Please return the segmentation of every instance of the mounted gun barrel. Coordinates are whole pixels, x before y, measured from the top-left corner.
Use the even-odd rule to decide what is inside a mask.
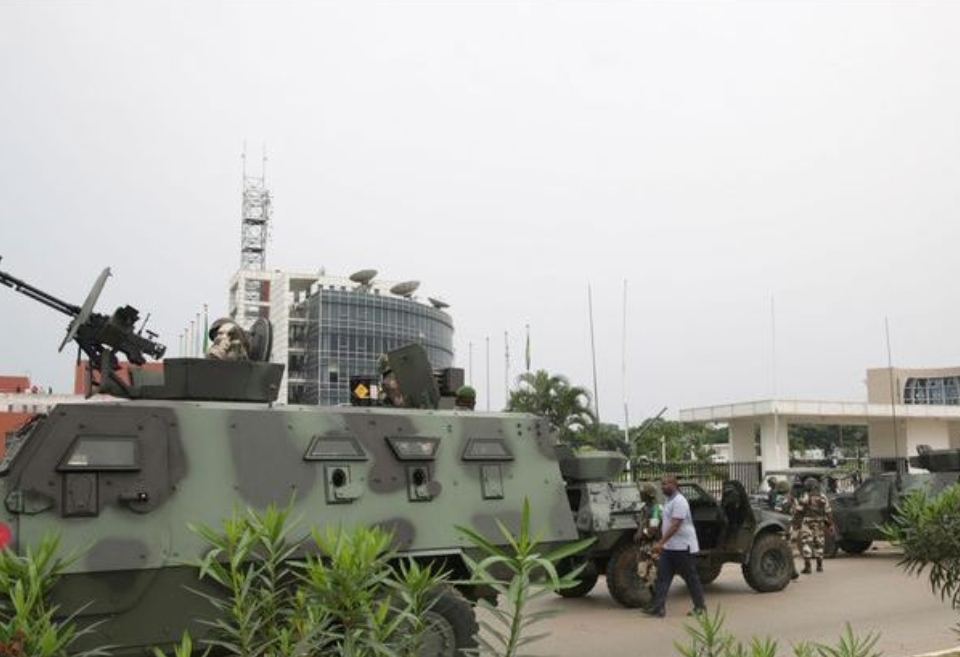
[[[0,283],[24,295],[72,318],[65,337],[60,346],[60,351],[69,341],[75,341],[83,353],[88,357],[91,368],[102,372],[116,370],[120,366],[115,353],[123,353],[129,362],[136,365],[143,365],[148,357],[155,359],[162,358],[166,349],[164,345],[153,339],[154,335],[148,332],[147,337],[135,328],[140,315],[136,309],[129,305],[118,308],[111,316],[93,312],[96,301],[111,271],[107,268],[101,273],[87,297],[83,305],[71,304],[4,271],[0,271]]]

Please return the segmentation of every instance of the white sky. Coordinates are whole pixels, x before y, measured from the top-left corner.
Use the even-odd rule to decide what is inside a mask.
[[[102,267],[114,269],[99,310],[130,302],[142,311],[175,354],[179,334],[206,301],[213,316],[225,311],[227,281],[239,264],[241,144],[269,149],[267,178],[276,203],[268,267],[342,274],[374,267],[386,278],[422,280],[421,294],[447,299],[456,323],[458,360],[465,368],[473,342],[473,381],[486,405],[484,338],[491,337],[490,398],[495,409],[504,401],[504,331],[510,331],[513,375],[523,368],[523,331],[531,325],[533,364],[592,388],[587,286],[593,289],[601,412],[606,420],[622,422],[625,387],[632,421],[660,410],[770,397],[775,384],[781,397],[863,400],[865,368],[886,365],[884,318],[889,316],[894,363],[903,366],[946,366],[960,363],[957,249],[960,235],[960,3],[708,2],[627,3],[357,2],[336,3],[1,3],[0,21],[0,268],[78,304]],[[55,353],[68,319],[0,288],[0,373],[29,373],[37,383],[67,389],[74,353]],[[627,382],[621,380],[623,280],[628,280]]]

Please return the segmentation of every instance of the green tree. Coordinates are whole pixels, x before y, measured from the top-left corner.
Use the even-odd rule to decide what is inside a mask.
[[[583,436],[577,435],[597,422],[591,407],[590,393],[584,387],[571,385],[568,379],[561,375],[552,375],[543,369],[535,372],[527,372],[519,376],[517,388],[510,393],[506,410],[533,413],[545,418],[559,434],[563,442],[578,444],[584,442]]]
[[[633,452],[633,457],[661,461],[665,452],[666,462],[678,462],[691,460],[708,463],[715,452],[711,445],[719,441],[726,441],[725,433],[720,437],[722,431],[710,426],[685,424],[677,421],[659,420],[652,424],[646,422],[636,427],[631,427],[630,434]]]

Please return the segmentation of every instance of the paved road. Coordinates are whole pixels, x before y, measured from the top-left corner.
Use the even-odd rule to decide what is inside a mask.
[[[719,605],[726,617],[725,628],[746,643],[752,635],[769,636],[778,641],[780,656],[792,655],[790,645],[804,640],[835,644],[848,621],[859,636],[873,631],[881,636],[876,648],[886,657],[904,657],[956,647],[958,638],[952,631],[960,621],[960,616],[930,591],[927,580],[909,576],[896,565],[900,554],[883,543],[878,548],[856,557],[843,555],[825,563],[827,573],[806,575],[780,593],[756,594],[744,582],[737,565],[728,564],[716,582],[706,588],[708,606],[712,609]],[[561,657],[595,656],[600,657],[679,657],[673,642],[686,639],[684,625],[690,621],[685,614],[692,607],[681,580],[675,580],[667,605],[666,619],[649,618],[635,610],[622,609],[609,597],[603,577],[588,597],[568,600],[552,597],[536,603],[536,607],[564,610],[562,614],[546,621],[536,630],[550,632],[546,638],[529,646],[528,653]]]

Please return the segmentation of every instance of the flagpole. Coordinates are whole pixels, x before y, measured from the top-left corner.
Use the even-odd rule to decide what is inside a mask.
[[[202,339],[203,348],[200,356],[205,356],[209,345],[209,331],[208,308],[208,304],[204,303],[203,305],[204,311],[204,329]]]
[[[468,383],[472,388],[473,384],[473,343],[471,340],[468,344]]]
[[[489,336],[485,336],[486,346],[486,410],[490,412],[490,343]]]
[[[597,379],[596,356],[594,328],[593,308],[592,297],[592,287],[588,283],[588,306],[590,325],[590,336],[592,359],[594,398],[594,408],[596,416],[596,423],[599,427],[600,419],[600,412]]]
[[[509,387],[510,365],[509,342],[509,336],[507,330],[504,333],[505,359],[504,383],[505,405],[509,400]]]
[[[629,446],[629,421],[628,398],[627,387],[628,389],[627,368],[627,290],[628,284],[626,278],[623,282],[622,329],[622,379],[623,399],[624,421],[624,434],[625,444]]]
[[[526,332],[525,355],[525,362],[526,372],[529,373],[531,369],[531,359],[530,336],[530,328],[529,324],[525,324]]]

